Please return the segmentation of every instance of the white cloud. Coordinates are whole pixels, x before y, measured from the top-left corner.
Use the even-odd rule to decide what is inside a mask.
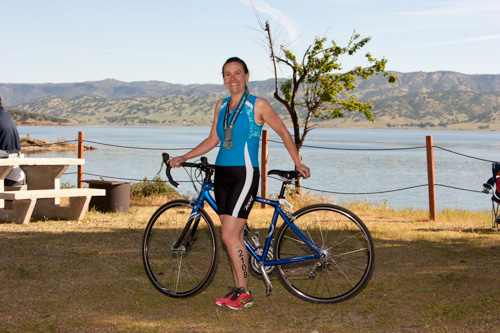
[[[496,0],[466,0],[462,1],[453,1],[441,3],[441,6],[433,9],[424,10],[420,11],[415,11],[401,12],[397,14],[422,16],[423,15],[456,15],[476,13],[480,13],[484,12],[489,13],[493,11],[500,11],[500,1]],[[436,4],[440,4],[439,2]]]
[[[289,17],[281,11],[277,9],[272,7],[264,1],[256,0],[241,0],[239,1],[250,7],[254,7],[258,12],[268,16],[279,24],[284,27],[289,38],[292,43],[298,39],[298,33],[296,28],[296,24],[293,19]]]

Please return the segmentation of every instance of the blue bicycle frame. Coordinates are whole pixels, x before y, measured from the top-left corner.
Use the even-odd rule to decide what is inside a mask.
[[[274,212],[271,224],[265,242],[262,255],[257,254],[254,248],[245,237],[244,242],[247,249],[254,258],[261,264],[265,266],[270,266],[286,264],[321,258],[326,255],[316,249],[320,247],[297,228],[293,222],[291,222],[286,214],[281,208],[279,201],[256,197],[255,202],[262,203],[274,207]],[[286,258],[278,260],[265,260],[268,253],[278,218],[280,215],[284,221],[303,242],[315,252],[315,254],[291,258]],[[206,201],[212,209],[218,214],[216,203],[210,192],[214,187],[208,180],[204,180],[201,191],[197,199],[193,203],[193,208],[190,217],[190,219],[195,217],[200,207],[203,208]]]

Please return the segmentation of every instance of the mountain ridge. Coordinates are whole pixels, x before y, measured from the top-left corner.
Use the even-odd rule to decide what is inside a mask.
[[[199,95],[224,92],[226,88],[221,84],[177,84],[155,80],[126,82],[108,78],[103,80],[68,83],[0,83],[0,92],[5,106],[13,106],[26,103],[43,97],[56,96],[70,98],[87,95],[92,96],[98,96],[113,99],[148,96],[155,97],[178,94]],[[398,76],[398,83],[390,84],[381,76],[375,76],[366,81],[358,81],[357,91],[368,91],[389,89],[399,94],[417,91],[448,90],[471,91],[485,93],[500,91],[500,74],[463,74],[458,72],[442,71],[434,72],[412,72],[408,73],[392,72]],[[249,81],[249,87],[254,89],[256,94],[268,94],[270,90],[274,89],[274,78],[260,81]]]
[[[213,107],[217,99],[228,95],[223,84],[174,84],[162,81],[145,81],[125,82],[113,79],[72,83],[22,84],[0,83],[0,94],[7,108],[52,117],[68,119],[71,124],[114,124],[209,125],[213,118]],[[316,121],[315,125],[333,127],[337,126],[386,128],[399,127],[432,127],[456,129],[479,129],[500,130],[500,74],[464,74],[456,72],[439,71],[403,73],[392,72],[398,76],[398,82],[390,85],[383,76],[376,76],[368,80],[357,80],[357,87],[353,92],[362,101],[370,100],[374,106],[373,112],[378,122],[374,124],[363,119],[356,113],[346,113],[344,119]],[[267,99],[276,109],[285,121],[289,120],[287,112],[273,97],[274,87],[274,78],[262,81],[249,82],[250,91],[254,94]]]

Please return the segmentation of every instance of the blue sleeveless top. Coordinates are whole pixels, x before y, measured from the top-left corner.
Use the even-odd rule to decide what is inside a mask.
[[[218,119],[216,130],[221,142],[215,165],[221,166],[246,166],[259,167],[258,152],[261,134],[263,126],[256,123],[254,117],[254,111],[256,96],[249,95],[242,110],[235,122],[232,135],[233,147],[228,150],[221,144],[225,141],[224,128],[224,118],[227,104],[230,100],[230,97],[224,99],[219,110]],[[230,122],[235,113],[233,109],[229,120]]]

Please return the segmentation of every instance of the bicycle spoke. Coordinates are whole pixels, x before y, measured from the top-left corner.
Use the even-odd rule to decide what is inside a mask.
[[[178,288],[180,277],[182,262],[182,253],[181,255],[181,259],[179,260],[178,269],[177,279],[175,287],[175,291],[176,291],[180,290]]]
[[[300,245],[305,245],[304,241],[303,241],[297,237],[284,236],[288,239],[297,243],[302,244]]]
[[[190,224],[189,230],[185,230],[191,210],[190,202],[186,200],[176,200],[161,207],[153,216],[146,229],[143,242],[143,259],[145,268],[152,283],[162,292],[173,297],[183,297],[192,296],[202,291],[212,281],[218,262],[218,244],[214,226],[208,215],[200,208],[196,217],[198,224],[194,230],[195,223]]]
[[[280,265],[278,271],[278,276],[280,280],[288,290],[300,298],[313,302],[323,302],[327,303],[338,302],[354,296],[365,286],[371,275],[373,268],[373,244],[368,231],[362,222],[353,214],[337,206],[320,204],[302,208],[296,213],[294,224],[307,237],[317,245],[316,250],[323,254],[322,258]],[[315,252],[306,243],[298,240],[298,236],[286,224],[278,232],[275,248],[277,259],[303,257]]]

